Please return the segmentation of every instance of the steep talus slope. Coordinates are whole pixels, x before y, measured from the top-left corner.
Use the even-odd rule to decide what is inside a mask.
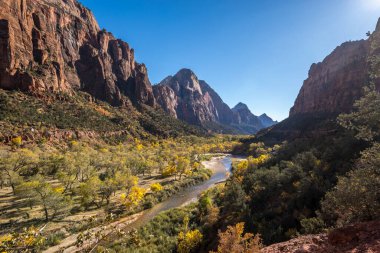
[[[205,81],[199,80],[195,74],[190,69],[182,69],[176,75],[167,77],[157,85],[153,86],[155,98],[159,105],[172,116],[194,125],[200,125],[207,128],[214,128],[219,126],[222,131],[235,131],[246,134],[252,134],[267,126],[261,122],[260,118],[252,114],[246,105],[243,111],[238,108],[231,109],[209,85]]]
[[[144,65],[136,63],[134,59],[134,52],[127,43],[114,38],[112,34],[100,29],[92,13],[75,0],[67,0],[63,1],[55,0],[0,0],[0,88],[9,89],[17,89],[39,94],[52,91],[57,92],[70,92],[80,89],[88,92],[95,97],[115,105],[121,105],[126,103],[128,97],[132,102],[150,105],[155,105],[152,89],[147,75],[147,71]]]

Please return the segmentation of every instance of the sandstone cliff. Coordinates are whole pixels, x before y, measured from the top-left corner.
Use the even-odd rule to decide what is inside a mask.
[[[293,106],[290,111],[290,116],[306,113],[338,113],[350,111],[355,100],[361,97],[362,93],[363,87],[373,81],[380,88],[380,79],[378,74],[380,67],[377,59],[380,53],[380,20],[376,29],[372,35],[366,40],[347,42],[338,47],[328,56],[321,62],[311,66],[308,77],[304,83]]]
[[[135,62],[133,49],[126,43],[115,38],[112,34],[100,29],[92,13],[75,0],[0,0],[0,88],[22,90],[41,95],[45,92],[65,92],[70,93],[76,90],[83,90],[88,92],[96,98],[106,101],[114,105],[121,105],[130,100],[135,103],[142,103],[153,106],[155,102],[145,66]]]

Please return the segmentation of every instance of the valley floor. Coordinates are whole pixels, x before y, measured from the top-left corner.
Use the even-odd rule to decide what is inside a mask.
[[[210,169],[213,174],[209,180],[193,187],[188,188],[183,192],[177,194],[171,197],[167,200],[155,206],[151,209],[134,214],[117,220],[110,223],[95,227],[87,231],[88,233],[93,234],[101,232],[103,238],[108,237],[115,233],[115,231],[129,231],[143,225],[152,219],[158,214],[163,211],[188,204],[195,201],[200,193],[216,184],[224,181],[229,174],[230,158],[226,158],[226,155],[218,155],[207,161],[202,162],[206,169]],[[64,238],[59,244],[49,248],[42,252],[47,253],[59,252],[63,250],[63,252],[80,252],[90,248],[97,244],[97,239],[92,237],[82,243],[80,247],[75,245],[79,237],[83,233],[77,233]],[[77,218],[84,217],[84,213],[76,215],[75,221],[78,222]],[[89,212],[85,214],[90,216],[95,214]],[[73,219],[73,216],[70,216],[65,219]],[[146,185],[153,183],[149,181]],[[95,216],[100,215],[97,212]],[[141,182],[145,185],[144,181]]]

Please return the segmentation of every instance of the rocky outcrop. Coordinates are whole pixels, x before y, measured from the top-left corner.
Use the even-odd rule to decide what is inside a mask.
[[[194,125],[209,126],[213,123],[230,128],[232,127],[240,133],[249,134],[255,133],[264,127],[264,125],[257,116],[253,115],[245,105],[244,110],[240,110],[238,106],[231,110],[229,106],[225,104],[218,94],[204,81],[198,79],[196,75],[189,69],[181,69],[176,75],[167,77],[161,82],[153,87],[155,98],[158,104],[167,112],[172,116]]]
[[[312,235],[302,236],[289,241],[269,246],[261,250],[262,253],[281,253],[285,252],[290,253],[343,253],[366,252],[380,252],[380,221],[372,221],[374,222],[369,222],[357,224],[334,230],[328,234]]]
[[[115,105],[121,105],[130,100],[135,103],[142,103],[153,106],[155,102],[151,85],[148,78],[146,67],[135,62],[133,49],[126,43],[115,38],[112,34],[100,29],[92,13],[75,0],[0,0],[0,88],[7,89],[16,89],[38,94],[46,92],[65,92],[70,93],[76,90],[85,90],[95,97]]]

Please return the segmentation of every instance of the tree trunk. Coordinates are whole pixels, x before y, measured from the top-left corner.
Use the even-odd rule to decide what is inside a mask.
[[[15,190],[15,186],[12,182],[11,185],[13,195],[16,195]]]
[[[45,220],[48,221],[49,219],[48,211],[46,207],[44,207]]]

